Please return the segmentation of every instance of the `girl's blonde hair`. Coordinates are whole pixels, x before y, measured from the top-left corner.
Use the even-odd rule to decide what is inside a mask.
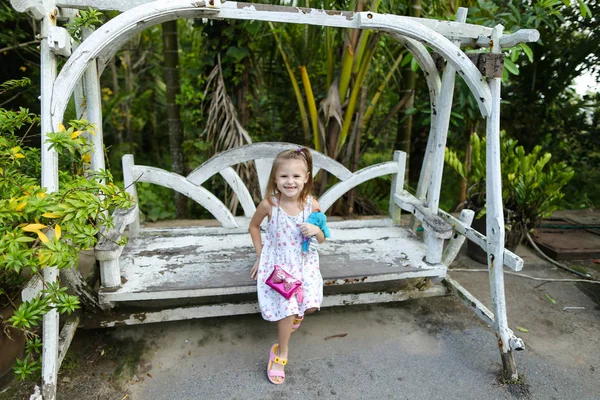
[[[304,147],[300,147],[296,149],[285,150],[278,154],[273,163],[266,190],[265,197],[271,205],[274,205],[272,197],[275,196],[279,193],[276,183],[276,176],[280,165],[287,160],[304,160],[307,166],[308,179],[303,188],[298,199],[299,205],[303,205],[312,191],[313,183],[312,171],[313,169],[313,162],[310,150]]]

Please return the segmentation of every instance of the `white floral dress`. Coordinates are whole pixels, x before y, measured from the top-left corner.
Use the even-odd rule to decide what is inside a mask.
[[[323,296],[323,282],[319,267],[319,258],[316,250],[302,253],[302,243],[303,237],[299,225],[304,222],[312,211],[313,196],[309,196],[302,212],[295,216],[289,216],[278,206],[277,199],[272,199],[275,204],[272,208],[271,220],[269,220],[261,254],[257,280],[257,288],[259,305],[263,318],[268,321],[277,321],[292,315],[304,316],[305,310],[312,308],[320,308]],[[297,296],[292,296],[289,300],[268,286],[265,282],[272,273],[274,265],[278,265],[294,277],[302,281],[303,297],[303,302],[299,304]]]

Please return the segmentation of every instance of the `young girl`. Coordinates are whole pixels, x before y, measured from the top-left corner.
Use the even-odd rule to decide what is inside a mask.
[[[302,252],[302,238],[315,236],[319,244],[325,241],[324,234],[318,226],[304,222],[311,212],[320,208],[318,202],[310,195],[313,183],[312,172],[312,155],[306,147],[281,152],[274,161],[267,187],[265,199],[259,204],[250,224],[249,230],[258,258],[252,269],[250,274],[253,279],[257,279],[257,288],[259,304],[263,318],[268,321],[277,321],[278,342],[271,347],[267,369],[268,379],[275,384],[282,384],[285,378],[284,367],[287,363],[289,340],[292,332],[298,328],[305,315],[319,310],[323,295],[323,283],[319,267],[318,255],[316,251]],[[288,300],[265,283],[272,272],[274,265],[278,265],[295,278],[302,281],[302,296],[293,296]],[[260,224],[268,216],[268,225],[264,245],[261,241]]]

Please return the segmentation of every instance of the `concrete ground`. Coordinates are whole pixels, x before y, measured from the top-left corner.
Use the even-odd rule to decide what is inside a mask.
[[[543,399],[600,399],[600,308],[598,304],[599,285],[535,281],[507,274],[506,282],[509,325],[525,342],[527,350],[516,354],[516,361],[523,380],[522,384],[503,384],[499,378],[502,367],[494,333],[455,297],[442,297],[382,305],[330,308],[308,317],[292,338],[290,359],[285,384],[277,387],[267,381],[265,371],[269,348],[276,340],[275,325],[264,321],[257,315],[219,318],[120,328],[113,331],[117,337],[145,341],[148,345],[143,357],[145,368],[126,388],[131,399],[322,399],[503,399],[520,398]],[[487,272],[451,272],[452,276],[489,306]],[[524,273],[540,277],[574,278],[540,260],[527,249],[521,248],[519,252],[525,259]],[[485,268],[462,255],[455,262],[454,268]],[[563,310],[564,307],[584,307],[584,310]]]

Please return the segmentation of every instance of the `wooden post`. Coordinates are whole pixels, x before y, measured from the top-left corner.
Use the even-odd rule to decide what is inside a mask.
[[[443,254],[442,263],[449,267],[456,257],[462,246],[467,236],[460,234],[455,230],[454,236],[449,242],[445,249]],[[475,214],[474,211],[465,209],[460,212],[459,221],[466,226],[470,226],[473,220]]]
[[[389,210],[390,216],[394,224],[400,224],[401,212],[401,208],[396,205],[394,198],[394,194],[401,195],[404,187],[404,179],[406,164],[406,153],[401,151],[395,151],[393,160],[398,163],[398,173],[393,176],[392,180],[390,197]]]
[[[434,134],[431,158],[431,162],[432,176],[430,180],[427,195],[426,205],[433,213],[437,213],[439,208],[439,202],[443,172],[444,164],[444,156],[450,119],[455,82],[456,71],[454,67],[448,63],[442,78],[437,114],[436,125],[433,129]],[[432,263],[442,262],[443,240],[434,236],[434,233],[425,227],[424,240],[427,246],[427,262]],[[466,22],[467,9],[460,7],[456,16],[456,21],[462,23]],[[460,49],[460,41],[456,40],[452,42]]]
[[[436,120],[437,125],[434,129],[435,135],[433,144],[432,171],[432,176],[429,185],[427,200],[427,205],[433,213],[437,213],[439,206],[439,202],[441,187],[444,164],[444,156],[450,118],[455,82],[456,71],[454,67],[448,63],[443,74],[441,88],[439,98],[439,104],[437,112],[438,116]],[[467,9],[462,7],[457,10],[456,21],[462,23],[466,22]],[[460,41],[456,40],[452,42],[460,49]]]
[[[123,174],[125,190],[131,195],[138,205],[138,197],[136,187],[136,181],[133,176],[134,156],[129,154],[123,155],[122,162]],[[129,233],[131,238],[135,237],[139,234],[140,226],[139,209],[136,214],[135,219],[133,223],[129,225]]]
[[[97,62],[94,58],[88,64],[83,77],[88,121],[94,124],[96,128],[94,133],[90,132],[85,133],[86,137],[90,140],[91,145],[91,167],[92,171],[98,171],[105,168],[104,148],[103,143],[102,114],[101,93],[97,66]],[[88,28],[83,28],[82,36],[84,40],[91,35],[93,31]]]
[[[396,34],[392,34],[393,37],[406,47],[406,48],[412,55],[425,75],[430,97],[431,115],[430,131],[427,144],[427,147],[421,169],[415,197],[424,203],[426,198],[428,188],[431,176],[432,165],[433,143],[435,136],[435,129],[437,126],[437,111],[441,82],[435,63],[424,45],[414,39],[410,39]],[[415,232],[420,224],[418,219],[411,215],[410,220],[410,229]]]
[[[47,134],[56,130],[58,126],[52,126],[51,117],[51,98],[54,84],[57,74],[57,63],[56,56],[51,52],[48,37],[50,29],[56,26],[56,19],[58,11],[53,0],[43,0],[44,15],[41,24],[42,41],[40,46],[41,62],[41,148],[42,170],[41,184],[50,193],[58,191],[58,153],[46,143]],[[43,316],[42,383],[42,395],[45,400],[54,400],[56,395],[59,325],[59,315],[55,308]],[[44,279],[46,284],[56,282],[58,277],[58,269],[54,267],[48,267],[43,270]]]
[[[504,222],[502,198],[502,184],[500,153],[500,112],[501,90],[501,78],[493,78],[488,80],[492,96],[492,111],[486,122],[486,221],[487,225],[486,230],[490,292],[492,299],[492,305],[495,318],[494,329],[498,339],[505,377],[512,380],[518,380],[518,373],[510,345],[510,337],[506,313],[506,307],[504,287],[503,261],[504,249]],[[501,24],[493,28],[491,39],[493,43],[492,53],[501,53],[500,39],[504,28]]]

